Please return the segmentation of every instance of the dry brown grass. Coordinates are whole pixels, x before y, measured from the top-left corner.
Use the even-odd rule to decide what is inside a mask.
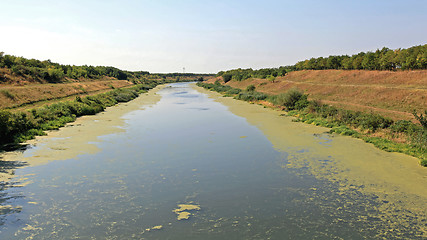
[[[28,84],[21,86],[17,85],[16,82],[13,84],[0,84],[0,109],[7,108],[11,108],[31,103],[67,97],[70,96],[95,93],[111,90],[113,88],[120,88],[132,85],[132,83],[124,80],[100,80],[96,81],[49,84]]]
[[[274,84],[264,79],[250,79],[239,82],[233,80],[226,84],[230,86],[245,89],[248,85],[252,84],[256,86],[256,90],[262,92],[270,94],[277,94],[285,92],[291,88],[295,87],[305,91],[311,99],[319,99],[328,104],[334,105],[341,108],[369,112],[373,112],[396,119],[402,119],[413,120],[412,110],[422,111],[427,110],[427,70],[390,72],[390,71],[339,70],[307,70],[292,72],[284,77],[277,78]],[[211,83],[216,80],[210,80]]]

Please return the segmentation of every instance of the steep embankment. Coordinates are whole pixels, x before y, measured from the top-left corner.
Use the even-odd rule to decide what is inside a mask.
[[[257,91],[272,94],[279,94],[295,87],[305,91],[311,99],[319,99],[324,103],[333,105],[345,109],[379,113],[379,114],[390,117],[396,120],[401,119],[412,120],[413,117],[411,113],[415,110],[422,112],[427,109],[427,70],[407,71],[399,71],[395,72],[389,71],[344,70],[304,70],[291,72],[284,77],[278,77],[273,82],[266,79],[248,79],[240,81],[232,80],[226,83],[226,85],[239,88],[244,89],[251,84],[255,86]],[[209,80],[209,82],[214,82],[218,78]]]
[[[31,103],[77,95],[81,95],[101,92],[110,90],[114,88],[121,88],[133,85],[130,81],[109,79],[106,78],[102,80],[85,82],[62,83],[50,84],[36,84],[36,83],[25,85],[0,84],[0,109],[7,108],[11,108]]]
[[[43,102],[47,100],[60,99],[76,95],[89,95],[104,92],[116,88],[121,88],[133,85],[130,81],[122,80],[118,80],[115,78],[106,76],[102,76],[97,79],[84,78],[74,79],[65,77],[59,83],[49,83],[41,79],[35,79],[33,76],[24,74],[20,75],[15,73],[7,68],[0,68],[0,109],[11,108],[15,108],[29,104]]]

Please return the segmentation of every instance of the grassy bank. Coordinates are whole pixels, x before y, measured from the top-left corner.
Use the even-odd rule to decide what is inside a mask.
[[[365,113],[358,111],[340,109],[335,107],[323,104],[318,101],[308,101],[307,95],[297,89],[292,89],[277,95],[271,95],[255,91],[255,86],[250,85],[244,90],[220,84],[218,81],[213,84],[209,83],[198,83],[199,86],[222,93],[226,96],[232,96],[236,99],[261,103],[288,111],[288,115],[296,117],[296,121],[298,121],[331,128],[330,133],[334,133],[351,136],[362,139],[366,142],[371,143],[383,150],[391,152],[401,152],[419,158],[421,165],[427,166],[427,133],[426,116],[420,114],[416,116],[421,124],[416,124],[410,121],[404,120],[394,120],[382,116],[378,114]]]
[[[83,97],[77,96],[74,100],[70,101],[54,103],[43,107],[26,111],[17,112],[13,112],[6,110],[0,110],[0,149],[4,150],[16,148],[21,143],[34,137],[40,135],[45,135],[45,130],[55,130],[65,125],[66,123],[74,121],[77,117],[85,115],[93,115],[102,111],[106,108],[121,102],[127,102],[137,97],[142,93],[157,86],[160,83],[154,82],[139,84],[129,88],[121,89],[115,89],[108,92],[90,96]]]
[[[427,109],[427,104],[426,100],[427,92],[427,70],[407,71],[377,71],[355,70],[302,70],[288,73],[284,76],[277,77],[271,80],[258,78],[251,78],[243,80],[232,79],[224,84],[232,87],[243,89],[250,85],[254,85],[257,91],[271,95],[277,95],[292,88],[297,88],[302,90],[309,95],[309,99],[321,99],[323,103],[329,104],[341,109],[369,112],[374,112],[396,120],[415,120],[412,114],[414,109],[422,112]],[[225,81],[224,77],[219,77],[208,81],[213,84],[216,80]]]

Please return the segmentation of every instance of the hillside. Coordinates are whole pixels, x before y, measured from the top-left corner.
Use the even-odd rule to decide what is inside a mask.
[[[405,71],[378,71],[356,70],[303,70],[290,72],[286,76],[276,77],[274,81],[265,79],[254,78],[238,81],[234,79],[226,83],[226,85],[239,88],[244,89],[251,84],[255,86],[257,91],[272,94],[279,94],[295,87],[304,91],[309,94],[309,98],[321,100],[324,103],[351,110],[358,110],[378,113],[396,120],[398,119],[413,120],[412,111],[422,112],[427,109],[427,70]],[[222,80],[222,76],[217,78],[208,81],[213,83],[217,80]]]

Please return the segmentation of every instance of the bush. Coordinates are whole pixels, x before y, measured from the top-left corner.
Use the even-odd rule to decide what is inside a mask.
[[[226,93],[229,94],[236,95],[234,94],[239,94],[241,91],[241,89],[233,88],[229,90],[228,89]]]
[[[255,91],[251,91],[253,92],[242,92],[238,94],[235,98],[236,99],[247,101],[256,101],[265,100],[268,96],[266,94],[257,92]]]
[[[423,127],[427,129],[427,109],[425,112],[425,115],[422,114],[422,112],[419,116],[416,112],[415,110],[413,113],[414,117],[418,120]]]
[[[308,105],[307,95],[303,94],[299,89],[293,88],[288,91],[289,92],[283,93],[282,93],[273,98],[273,103],[276,105],[282,106],[286,107],[287,110],[301,109],[307,107]],[[298,107],[297,105],[298,102]]]
[[[410,134],[410,140],[411,142],[414,146],[419,148],[426,152],[427,152],[427,129],[422,129],[424,128],[419,127],[419,129],[414,131],[411,133]]]
[[[416,125],[410,121],[406,120],[399,120],[395,122],[390,126],[390,130],[395,133],[410,133],[414,131],[416,127]]]
[[[295,104],[295,109],[300,110],[305,109],[309,104],[308,98],[307,100],[308,95],[303,95]]]
[[[267,80],[271,82],[272,83],[274,83],[276,78],[277,77],[271,75],[267,77]]]
[[[255,91],[256,87],[255,86],[251,84],[252,85],[247,86],[246,91],[250,92]]]
[[[375,131],[378,129],[382,129],[387,128],[393,124],[393,120],[380,116],[382,115],[374,114],[365,114],[361,113],[356,119],[358,123],[358,125],[365,129],[369,129]]]
[[[232,78],[233,75],[229,74],[225,74],[221,77],[223,77],[224,83],[225,83],[229,82]]]

